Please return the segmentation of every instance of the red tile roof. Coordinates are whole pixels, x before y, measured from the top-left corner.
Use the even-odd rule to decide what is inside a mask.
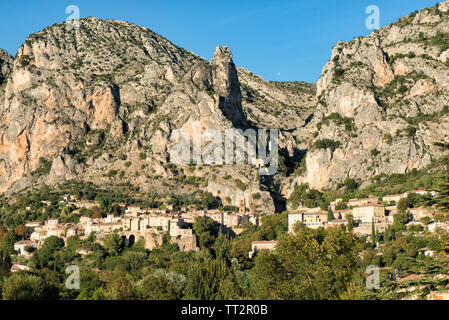
[[[422,278],[426,276],[423,274],[412,274],[410,275],[409,275],[403,278],[397,280],[397,282],[403,282],[413,280],[417,280]]]

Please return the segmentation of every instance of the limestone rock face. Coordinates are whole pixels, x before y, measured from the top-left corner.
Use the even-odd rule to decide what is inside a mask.
[[[92,131],[101,131],[110,146],[120,144],[124,152],[132,150],[133,140],[120,141],[127,130],[131,131],[135,139],[141,141],[139,149],[154,147],[155,157],[162,161],[166,160],[167,142],[172,130],[189,126],[189,122],[200,121],[205,127],[223,128],[232,126],[232,122],[245,124],[245,119],[241,106],[241,96],[237,74],[229,49],[219,48],[215,58],[218,68],[214,71],[208,62],[178,47],[147,29],[119,21],[104,21],[94,18],[82,19],[79,30],[68,30],[64,23],[55,25],[28,37],[14,60],[2,51],[0,58],[0,75],[5,81],[2,90],[0,133],[0,187],[3,192],[12,184],[39,167],[41,158],[51,158],[74,152],[71,144],[82,141],[87,147],[100,145],[85,135]]]
[[[86,180],[103,185],[129,182],[144,192],[192,194],[200,190],[209,192],[220,198],[224,205],[236,205],[243,199],[268,213],[283,210],[283,204],[297,183],[309,183],[311,188],[322,189],[334,187],[349,177],[364,182],[379,174],[403,173],[424,167],[446,152],[438,146],[449,140],[449,73],[447,40],[449,32],[449,0],[436,6],[408,16],[365,37],[359,37],[349,42],[340,42],[332,48],[331,59],[324,67],[317,84],[267,81],[245,69],[235,66],[230,48],[219,46],[210,62],[172,43],[148,29],[126,22],[93,18],[81,19],[79,29],[68,29],[65,23],[56,24],[28,37],[14,58],[0,49],[0,192],[12,192],[40,183],[56,184],[68,179]],[[192,138],[210,128],[222,133],[230,128],[247,129],[279,129],[279,169],[276,175],[264,178],[257,176],[257,167],[250,164],[222,166],[202,166],[195,168],[174,165],[169,151],[174,144],[175,130],[184,129]]]
[[[182,191],[183,187],[157,183],[153,176],[174,179],[169,169],[171,162],[169,151],[174,130],[182,128],[193,135],[199,130],[213,129],[223,132],[228,128],[248,129],[248,110],[277,119],[273,109],[261,111],[265,107],[256,96],[258,90],[269,92],[272,84],[261,79],[249,84],[249,72],[239,70],[234,64],[231,51],[226,47],[217,46],[213,60],[209,62],[177,46],[146,28],[120,21],[105,21],[93,17],[80,20],[80,29],[68,29],[65,23],[56,24],[28,37],[14,59],[4,51],[0,51],[0,192],[19,190],[30,185],[32,181],[53,184],[74,178],[92,181],[101,184],[130,181],[145,190]],[[299,110],[303,105],[301,88],[291,83],[289,92],[280,85],[271,101],[273,105],[288,100]],[[291,134],[282,141],[293,153],[294,138]],[[290,106],[277,104],[277,112],[289,112]],[[295,114],[298,123],[302,125],[307,114]],[[108,177],[107,172],[124,172],[120,177]],[[251,190],[260,189],[259,181],[248,185]],[[239,78],[242,73],[246,83],[241,85]],[[51,165],[47,170],[40,170],[44,164]],[[313,101],[314,92],[305,94]],[[254,96],[248,99],[249,90]]]
[[[146,118],[150,115],[150,111],[163,103],[170,93],[174,82],[192,66],[199,58],[178,48],[163,38],[144,28],[117,21],[104,21],[94,18],[82,19],[81,29],[68,31],[64,23],[55,25],[28,37],[24,45],[20,49],[13,63],[11,58],[2,53],[0,57],[0,76],[10,75],[3,87],[4,97],[0,106],[0,188],[4,191],[12,184],[39,167],[41,158],[58,159],[64,158],[64,153],[74,152],[70,147],[73,142],[89,141],[86,134],[93,130],[101,131],[111,144],[117,143],[128,128],[127,119],[136,129],[139,125],[132,121],[134,114]],[[159,86],[165,86],[165,90],[159,90]]]
[[[232,54],[228,47],[217,47],[217,48],[211,62],[213,70],[213,78],[212,76],[215,91],[219,94],[219,107],[227,118],[237,127],[242,127],[246,126],[246,120],[243,115],[242,106],[242,95],[237,70],[232,60]]]
[[[314,132],[314,138],[309,142],[306,160],[307,169],[302,177],[298,177],[284,187],[284,192],[288,197],[295,183],[309,183],[311,187],[321,189],[332,187],[348,178],[359,179],[363,182],[379,174],[405,173],[413,169],[423,168],[442,155],[444,151],[434,144],[447,140],[448,130],[440,129],[449,125],[449,116],[447,111],[449,88],[449,67],[447,63],[447,49],[443,37],[449,33],[449,2],[445,1],[437,6],[408,16],[391,25],[382,28],[365,37],[359,37],[349,42],[340,42],[332,50],[331,58],[324,68],[321,76],[317,83],[317,98],[318,106],[313,120],[305,129]],[[335,150],[319,148],[317,142],[328,139],[340,144]]]

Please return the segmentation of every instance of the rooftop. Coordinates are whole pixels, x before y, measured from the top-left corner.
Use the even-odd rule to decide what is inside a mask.
[[[397,282],[403,282],[413,280],[418,280],[425,277],[427,275],[421,274],[412,274],[410,275],[409,275],[403,278],[397,280]]]
[[[353,209],[359,208],[374,207],[380,207],[385,208],[384,206],[376,204],[366,204],[368,205],[363,205],[355,208]]]
[[[273,240],[269,241],[253,241],[252,244],[276,244],[279,242],[276,240]]]

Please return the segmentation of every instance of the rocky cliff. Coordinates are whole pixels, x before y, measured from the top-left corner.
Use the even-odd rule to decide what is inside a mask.
[[[258,91],[271,92],[271,84],[234,65],[230,49],[218,46],[211,63],[176,45],[147,29],[130,23],[87,18],[81,20],[79,29],[68,30],[65,23],[57,24],[28,37],[14,59],[2,51],[0,57],[0,99],[0,192],[13,192],[38,183],[56,184],[68,179],[82,179],[104,184],[128,181],[141,187],[142,191],[184,191],[179,179],[185,177],[184,168],[173,169],[168,150],[172,143],[170,139],[174,129],[184,129],[192,133],[199,122],[202,130],[210,128],[217,129],[256,127],[257,123],[248,122],[247,114],[264,115],[273,111],[279,101],[291,103],[275,112],[295,113],[291,126],[304,123],[302,114],[290,109],[301,109],[303,100],[291,97],[296,89],[301,96],[301,87],[292,83],[287,91],[280,86],[270,99],[272,106],[270,110],[259,111],[264,105],[259,101],[260,95]],[[223,169],[223,174],[234,176],[231,181],[220,180],[220,167],[189,173],[206,181],[200,188],[219,194],[216,185],[221,182],[236,189],[235,180],[248,184],[248,190],[260,190],[260,184],[253,176],[255,167],[242,165]],[[223,198],[231,199],[231,204],[238,204],[242,196],[239,192],[229,192]],[[274,206],[268,191],[262,198],[270,212]],[[241,85],[239,77],[242,73],[247,84]],[[252,90],[251,80],[257,82],[257,88]],[[313,100],[313,94],[307,93],[308,101]]]
[[[171,192],[192,194],[199,190],[208,191],[221,198],[224,205],[237,205],[245,198],[247,205],[266,212],[283,209],[286,200],[296,183],[307,183],[317,189],[333,188],[349,177],[364,182],[379,174],[404,173],[415,168],[422,168],[446,152],[440,147],[448,141],[449,53],[449,1],[410,15],[367,36],[337,44],[316,85],[299,82],[269,82],[234,64],[230,50],[226,47],[217,47],[211,62],[173,44],[150,30],[127,22],[90,18],[82,19],[79,29],[68,30],[65,23],[57,24],[29,36],[14,58],[0,50],[0,192],[10,193],[38,184],[56,184],[68,179],[81,179],[104,185],[128,182],[139,187],[142,192]],[[272,177],[259,177],[256,167],[251,165],[174,166],[169,153],[175,128],[194,133],[198,123],[203,131],[209,128],[223,130],[231,128],[280,129],[280,164],[278,174]]]
[[[288,195],[295,183],[309,183],[311,187],[319,189],[334,187],[347,178],[359,179],[364,182],[379,174],[405,173],[413,169],[421,169],[442,155],[444,150],[439,147],[439,143],[448,141],[449,112],[448,108],[449,88],[449,2],[447,1],[433,7],[410,15],[365,37],[359,37],[349,42],[340,42],[332,50],[331,60],[325,65],[321,76],[317,83],[317,107],[314,118],[307,127],[308,132],[314,132],[314,137],[308,143],[309,147],[306,159],[307,170],[304,175],[295,179],[284,191]]]

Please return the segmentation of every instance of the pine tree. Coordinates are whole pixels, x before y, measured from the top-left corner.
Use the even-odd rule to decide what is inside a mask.
[[[445,172],[445,173],[439,175],[436,180],[436,190],[438,191],[438,195],[436,196],[435,201],[436,205],[441,209],[445,210],[449,210],[449,173]]]

